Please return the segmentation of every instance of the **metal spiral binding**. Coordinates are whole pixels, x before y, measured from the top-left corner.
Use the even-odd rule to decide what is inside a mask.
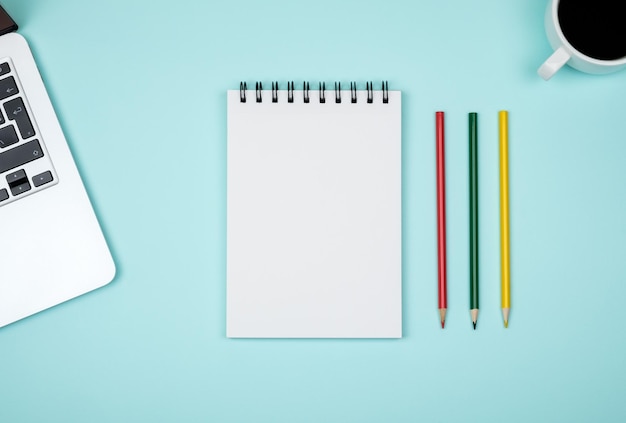
[[[288,103],[293,103],[293,97],[294,85],[293,81],[289,82],[288,83]]]
[[[309,91],[310,87],[308,82],[305,81],[303,85],[303,95],[304,103],[309,103],[310,99],[309,95]]]
[[[246,100],[247,82],[241,82],[240,85],[240,101],[245,104]]]
[[[294,96],[295,86],[293,81],[287,82],[287,99],[289,103],[294,103]],[[382,102],[385,104],[389,103],[389,96],[388,81],[382,81]],[[304,80],[303,85],[303,99],[304,103],[310,103],[310,83]],[[247,83],[242,81],[240,84],[240,102],[246,103],[247,99]],[[255,86],[256,102],[262,104],[262,90],[263,92],[262,82],[258,81]],[[341,92],[341,82],[335,82],[334,86],[335,96],[335,103],[342,103]],[[366,82],[367,98],[367,104],[373,103],[373,82]],[[319,103],[326,103],[325,93],[326,89],[325,82],[319,82]],[[357,82],[350,82],[351,99],[351,103],[357,103]],[[278,98],[279,84],[275,80],[272,84],[272,102],[277,104]]]
[[[261,103],[262,101],[262,84],[261,82],[257,82],[256,85],[256,101],[257,103]]]
[[[383,103],[386,104],[389,102],[388,95],[388,83],[387,81],[383,81],[382,83],[383,99]]]

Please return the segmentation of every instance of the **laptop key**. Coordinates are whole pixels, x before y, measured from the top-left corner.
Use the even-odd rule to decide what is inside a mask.
[[[35,132],[30,119],[26,111],[22,98],[19,97],[4,103],[4,109],[9,120],[14,120],[16,123],[23,139],[27,139],[35,135]]]
[[[27,178],[26,172],[22,169],[5,176],[13,195],[16,196],[31,189],[30,185]]]
[[[25,192],[30,191],[31,187],[28,181],[25,171],[22,169],[7,175],[6,179],[13,195],[16,196]]]
[[[11,173],[6,176],[7,183],[11,186],[12,185],[18,185],[28,178],[23,168],[19,170]]]
[[[38,140],[33,140],[8,150],[0,154],[0,174],[20,166],[44,156],[44,154]]]
[[[34,187],[38,187],[50,182],[54,179],[53,178],[51,171],[47,171],[33,177],[32,179]]]
[[[0,80],[0,100],[10,97],[18,93],[19,91],[13,76],[9,76]]]
[[[9,146],[18,142],[19,140],[16,132],[13,125],[9,125],[0,129],[0,148],[5,148]]]
[[[10,68],[9,64],[6,62],[2,62],[4,63],[0,63],[0,76],[5,74],[9,73],[11,69]]]
[[[27,179],[26,181],[20,184],[11,186],[10,188],[13,195],[16,196],[25,192],[30,191],[31,187]]]
[[[5,189],[0,189],[0,202],[1,202],[9,198],[8,191]]]

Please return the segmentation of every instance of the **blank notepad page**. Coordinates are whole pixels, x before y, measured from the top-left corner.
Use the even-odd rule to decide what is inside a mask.
[[[401,92],[388,91],[388,103],[383,103],[383,91],[372,91],[373,103],[367,103],[367,91],[356,91],[357,103],[351,103],[351,91],[341,91],[342,103],[335,103],[335,90],[326,90],[326,102],[321,104],[318,90],[310,91],[310,102],[305,104],[303,91],[293,91],[293,102],[289,103],[287,90],[277,92],[277,102],[272,102],[272,90],[260,91],[262,101],[257,103],[254,90],[247,90],[247,102],[241,102],[241,91],[227,92],[227,336],[253,338],[398,338],[402,336],[401,281]]]

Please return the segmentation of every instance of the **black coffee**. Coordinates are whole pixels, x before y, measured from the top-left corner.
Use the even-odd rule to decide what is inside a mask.
[[[580,52],[590,57],[601,60],[613,60],[626,57],[626,2],[622,0],[560,0],[558,8],[558,18],[562,32],[570,44]]]

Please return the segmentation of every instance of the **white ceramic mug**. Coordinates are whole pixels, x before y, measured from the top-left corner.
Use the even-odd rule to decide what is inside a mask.
[[[600,60],[589,56],[582,53],[569,42],[563,33],[559,19],[558,11],[560,0],[550,0],[547,9],[545,17],[545,27],[548,39],[551,45],[555,51],[541,66],[538,70],[538,74],[545,80],[550,79],[563,65],[567,64],[572,67],[581,71],[592,74],[603,74],[617,71],[626,67],[626,56],[613,60]]]

